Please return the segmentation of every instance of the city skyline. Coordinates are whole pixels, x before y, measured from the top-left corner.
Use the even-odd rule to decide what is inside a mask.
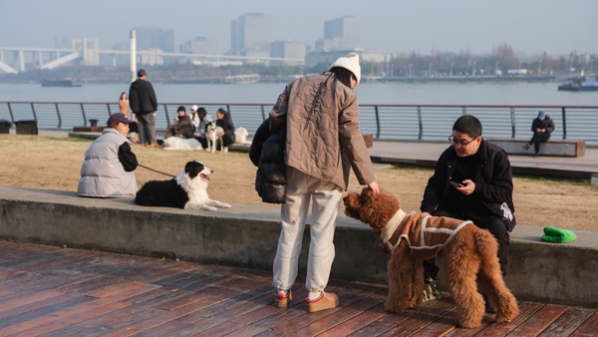
[[[598,39],[593,35],[595,24],[594,14],[598,8],[598,1],[586,0],[575,0],[565,3],[555,0],[541,0],[488,2],[472,0],[458,0],[447,2],[432,0],[415,3],[404,1],[330,1],[326,2],[306,0],[297,8],[288,9],[289,5],[267,0],[244,1],[236,0],[222,1],[217,4],[208,4],[187,0],[178,0],[171,2],[133,0],[125,2],[106,0],[100,3],[88,1],[72,2],[65,0],[2,0],[0,7],[0,46],[52,47],[55,40],[67,35],[74,38],[98,37],[101,49],[109,49],[115,44],[126,42],[132,27],[143,26],[174,30],[176,50],[186,41],[202,36],[215,41],[220,53],[230,50],[231,21],[248,13],[262,13],[272,18],[272,41],[289,40],[306,43],[313,48],[315,41],[324,38],[324,21],[344,16],[353,16],[361,20],[364,49],[388,52],[416,52],[426,54],[433,50],[458,52],[465,49],[477,54],[490,53],[495,46],[509,44],[517,51],[531,55],[546,52],[550,54],[566,54],[574,51],[596,53],[598,49]]]

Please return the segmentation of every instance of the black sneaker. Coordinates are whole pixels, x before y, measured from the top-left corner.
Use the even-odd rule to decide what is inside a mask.
[[[422,302],[425,302],[440,299],[442,296],[438,288],[438,284],[439,280],[429,277],[425,277],[424,280],[424,289],[422,298]]]

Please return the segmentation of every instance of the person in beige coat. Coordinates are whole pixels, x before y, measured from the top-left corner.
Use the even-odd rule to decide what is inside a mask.
[[[307,76],[288,84],[270,113],[270,132],[274,135],[282,126],[286,128],[285,158],[287,187],[285,202],[281,207],[281,220],[282,228],[273,267],[273,285],[277,290],[275,303],[277,307],[287,307],[292,301],[291,289],[297,277],[299,258],[305,224],[309,221],[311,238],[307,268],[306,287],[309,292],[306,302],[310,312],[338,307],[338,297],[332,293],[325,293],[335,252],[333,241],[336,220],[343,192],[348,186],[349,174],[352,167],[360,184],[367,185],[377,193],[380,189],[375,181],[372,163],[360,129],[358,98],[353,89],[358,85],[361,75],[358,54],[352,53],[335,61],[327,72],[320,75]],[[311,217],[307,219],[311,201],[312,205]]]

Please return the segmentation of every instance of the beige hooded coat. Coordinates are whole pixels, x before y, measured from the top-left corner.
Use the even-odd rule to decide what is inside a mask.
[[[350,168],[352,167],[360,184],[365,185],[375,181],[371,160],[360,129],[358,100],[355,92],[337,80],[330,71],[320,75],[303,77],[287,85],[270,114],[270,130],[273,134],[286,123],[286,141],[285,164],[313,177],[331,182],[346,190],[348,186]]]

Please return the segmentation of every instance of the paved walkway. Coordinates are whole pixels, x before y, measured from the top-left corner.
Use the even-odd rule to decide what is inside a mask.
[[[594,148],[586,148],[585,155],[581,157],[566,157],[542,156],[535,158],[530,156],[514,155],[509,156],[513,169],[513,173],[535,175],[590,179],[592,174],[598,173],[598,149]],[[369,150],[373,160],[379,162],[413,164],[424,166],[433,167],[440,154],[450,145],[448,141],[442,143],[428,142],[374,141],[374,146]]]
[[[457,315],[452,299],[446,296],[440,300],[425,303],[402,314],[388,314],[384,308],[387,288],[381,285],[331,280],[328,288],[339,295],[340,301],[338,308],[307,314],[303,299],[306,295],[304,285],[299,283],[293,289],[293,305],[286,310],[273,306],[274,294],[271,285],[271,272],[171,260],[4,241],[0,241],[0,332],[1,336],[215,336],[469,336],[596,336],[598,329],[598,314],[595,309],[584,309],[558,305],[519,301],[520,315],[509,323],[494,323],[492,314],[486,314],[479,328],[467,330],[455,326]]]

